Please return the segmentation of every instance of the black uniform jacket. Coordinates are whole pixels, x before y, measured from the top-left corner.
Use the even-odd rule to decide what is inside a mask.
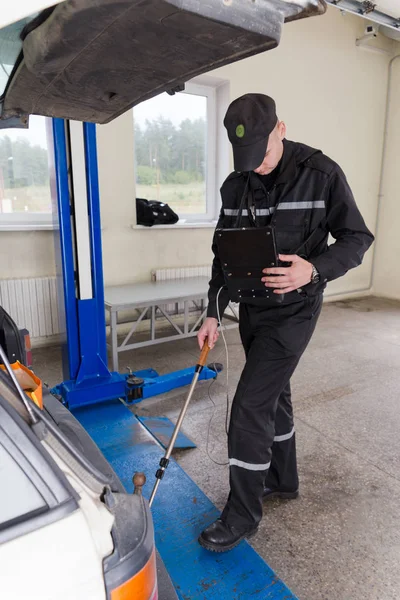
[[[349,270],[361,264],[365,253],[374,241],[374,237],[365,224],[343,172],[337,164],[320,151],[299,143],[284,140],[284,152],[278,175],[272,188],[267,191],[260,177],[253,173],[232,173],[225,181],[221,188],[222,206],[217,228],[231,228],[236,226],[241,205],[241,227],[274,225],[278,253],[283,254],[297,254],[314,264],[320,274],[320,283],[305,285],[300,293],[310,295],[322,293],[327,282],[342,276]],[[220,288],[224,288],[219,294],[220,316],[224,311],[229,301],[215,236],[212,247],[214,257],[209,292],[208,316],[217,317],[216,297]],[[285,293],[284,304],[299,300],[299,291]],[[243,205],[244,195],[252,198],[252,206],[248,201]],[[336,240],[328,246],[329,234]],[[256,302],[269,302],[263,299]]]

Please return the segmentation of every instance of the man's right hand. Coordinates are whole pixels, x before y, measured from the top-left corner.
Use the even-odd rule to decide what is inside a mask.
[[[208,338],[208,344],[211,350],[217,341],[219,336],[218,327],[218,319],[211,317],[207,317],[204,322],[199,331],[197,337],[200,349],[202,349],[205,342],[206,338]]]

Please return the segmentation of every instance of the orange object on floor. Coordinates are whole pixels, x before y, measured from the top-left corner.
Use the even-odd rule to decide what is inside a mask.
[[[42,389],[42,381],[29,369],[18,361],[17,361],[11,365],[17,380],[25,392],[41,410],[43,408]],[[0,369],[5,370],[4,365],[0,365]]]

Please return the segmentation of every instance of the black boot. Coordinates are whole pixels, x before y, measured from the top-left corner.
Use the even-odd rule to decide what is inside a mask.
[[[287,499],[285,500],[295,499],[299,496],[299,492],[297,488],[297,490],[286,490],[276,489],[265,487],[263,494],[263,500],[276,499]]]
[[[239,544],[241,540],[248,538],[255,534],[257,531],[258,527],[242,531],[237,530],[234,526],[229,525],[220,519],[218,519],[203,531],[198,539],[200,545],[208,550],[216,552],[223,552],[231,550]]]

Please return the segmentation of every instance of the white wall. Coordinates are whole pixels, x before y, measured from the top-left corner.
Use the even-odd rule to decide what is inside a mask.
[[[54,239],[52,231],[0,231],[0,279],[50,276],[55,275]]]
[[[347,175],[367,224],[374,230],[380,167],[388,56],[370,53],[356,47],[355,41],[363,32],[366,21],[348,14],[344,18],[338,10],[330,7],[326,15],[285,25],[281,45],[275,50],[220,69],[210,74],[230,81],[231,99],[249,91],[269,93],[276,99],[280,117],[287,122],[289,138],[316,146],[339,162]],[[131,111],[109,125],[97,127],[103,235],[105,285],[149,279],[151,269],[159,267],[205,264],[211,260],[212,229],[137,230],[130,227],[135,221],[133,157],[133,123]],[[50,232],[0,233],[0,254],[9,257],[0,267],[0,278],[54,274],[53,240]],[[339,293],[367,288],[369,284],[372,255],[370,250],[363,266],[329,286],[329,293]]]
[[[369,226],[374,230],[380,167],[388,56],[367,52],[355,46],[355,40],[363,33],[365,21],[350,15],[342,16],[338,10],[330,8],[325,16],[286,25],[280,46],[275,50],[220,69],[210,74],[230,81],[231,99],[250,91],[270,94],[276,99],[280,118],[286,121],[288,128],[288,138],[303,142],[319,148],[339,162],[347,175],[361,210]],[[209,229],[181,230],[134,230],[129,227],[134,222],[133,151],[133,126],[131,114],[127,113],[110,125],[98,128],[99,165],[104,233],[103,241],[105,282],[109,284],[148,279],[153,268],[207,263],[211,258],[210,245],[213,231]],[[370,284],[372,253],[370,250],[363,265],[329,286],[329,293],[336,294],[368,288]]]
[[[391,89],[390,110],[388,124],[387,152],[386,156],[383,185],[383,192],[379,214],[379,223],[376,247],[376,257],[374,270],[373,285],[374,294],[393,298],[400,299],[400,269],[399,265],[400,245],[400,173],[399,165],[400,151],[400,57],[393,64],[393,76]],[[400,55],[400,43],[397,51]]]

